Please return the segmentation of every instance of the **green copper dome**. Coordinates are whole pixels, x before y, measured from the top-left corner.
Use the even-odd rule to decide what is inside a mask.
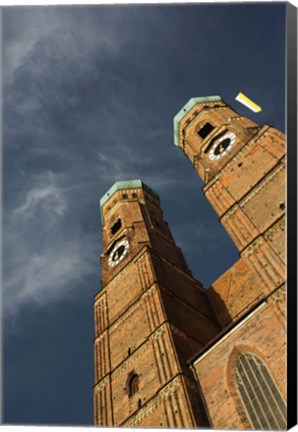
[[[197,97],[191,98],[184,106],[176,115],[173,120],[174,132],[174,141],[175,145],[179,147],[179,124],[182,118],[198,103],[214,102],[218,101],[222,101],[222,97],[216,95],[215,96]]]

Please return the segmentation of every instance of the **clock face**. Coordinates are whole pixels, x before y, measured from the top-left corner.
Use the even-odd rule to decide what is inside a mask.
[[[234,144],[236,139],[236,135],[234,133],[230,132],[223,136],[218,140],[216,142],[212,147],[209,154],[209,158],[212,160],[217,160],[222,157],[229,151],[230,151]]]
[[[109,261],[108,259],[109,266],[113,267],[114,266],[118,264],[125,256],[129,248],[129,243],[127,239],[124,239],[116,244],[109,256]]]

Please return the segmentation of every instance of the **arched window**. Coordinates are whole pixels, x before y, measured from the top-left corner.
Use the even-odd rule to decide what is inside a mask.
[[[243,404],[251,423],[255,429],[260,429],[275,430],[286,429],[287,425],[286,420],[286,405],[269,371],[263,361],[256,356],[250,353],[240,353],[237,358],[235,378],[237,387]]]
[[[139,389],[139,375],[136,374],[136,373],[133,373],[129,374],[126,386],[126,390],[129,397],[133,396],[134,394],[138,393]]]

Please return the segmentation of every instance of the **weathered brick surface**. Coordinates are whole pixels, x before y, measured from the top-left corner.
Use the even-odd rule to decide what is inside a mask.
[[[249,318],[232,330],[195,362],[195,368],[198,378],[203,389],[205,402],[214,428],[225,429],[250,429],[251,427],[244,412],[235,383],[235,364],[238,352],[251,352],[262,359],[272,375],[279,388],[284,399],[286,399],[286,341],[285,298],[282,292],[271,296],[266,303]]]
[[[206,185],[208,187],[204,187],[205,196],[211,204],[217,213],[220,217],[230,209],[236,202],[222,182],[218,178],[214,178],[213,180]]]
[[[120,314],[124,313],[131,304],[135,302],[142,292],[142,288],[138,271],[137,266],[134,266],[132,262],[128,266],[123,267],[122,271],[117,274],[109,283],[105,290],[107,294],[108,304],[108,311],[109,323],[113,323],[117,319]]]
[[[191,375],[187,362],[187,360],[193,356],[202,349],[204,345],[201,343],[191,337],[190,337],[189,333],[186,333],[182,330],[173,324],[170,324],[173,343],[176,349],[179,354],[179,358],[178,359],[180,363],[180,367],[182,371],[188,375]]]
[[[103,239],[103,253],[101,257],[103,289],[96,295],[94,304],[95,318],[95,335],[94,348],[96,384],[94,390],[95,424],[119,426],[130,422],[134,416],[138,416],[138,424],[151,426],[163,424],[173,428],[178,425],[189,427],[206,422],[203,411],[198,408],[198,396],[197,387],[183,382],[193,378],[186,361],[218,332],[219,328],[206,293],[199,282],[192,278],[180,249],[176,246],[160,209],[158,200],[148,198],[145,192],[133,197],[131,191],[125,190],[113,195],[104,205],[103,219],[105,223]],[[109,262],[109,257],[117,242],[124,238],[129,242],[129,248],[124,258],[113,267]],[[139,375],[139,388],[137,394],[130,397],[127,393],[127,382],[132,373]],[[178,402],[176,393],[165,398],[167,386],[175,379],[182,381]],[[121,224],[114,234],[112,226],[121,218]],[[161,393],[161,403],[155,403]],[[186,378],[179,378],[182,372]],[[152,406],[148,412],[146,406]]]
[[[178,367],[176,362],[173,362],[174,354],[172,346],[169,339],[167,328],[164,326],[159,329],[136,351],[130,356],[117,368],[112,373],[112,388],[115,425],[119,425],[134,412],[138,410],[138,402],[140,398],[142,404],[153,397],[160,388],[170,379],[178,373]],[[132,400],[125,392],[125,386],[128,375],[131,371],[135,371],[140,377],[139,391],[137,400]]]
[[[209,317],[202,314],[189,303],[180,300],[172,295],[169,291],[161,290],[162,299],[166,312],[168,318],[170,322],[175,323],[176,326],[190,336],[194,340],[201,344],[204,344],[214,337],[218,333],[219,327],[216,322]]]
[[[113,426],[114,423],[113,418],[113,412],[111,394],[111,379],[109,375],[108,375],[100,381],[93,389],[94,411],[94,424],[101,426]]]
[[[181,376],[177,376],[165,386],[148,402],[134,415],[130,419],[124,423],[124,427],[157,428],[191,428],[196,426],[196,422],[191,408],[185,381],[185,377]]]
[[[179,123],[180,145],[205,183],[203,190],[241,254],[239,260],[205,291],[201,283],[193,279],[180,249],[176,246],[161,209],[159,199],[146,188],[124,189],[116,191],[102,206],[103,227],[103,252],[101,256],[102,290],[95,296],[94,307],[95,325],[94,358],[95,362],[94,421],[96,425],[135,427],[191,428],[209,425],[222,429],[250,429],[251,425],[235,381],[235,370],[238,353],[250,352],[263,360],[285,400],[286,396],[286,299],[285,276],[285,158],[285,138],[282,133],[267,125],[261,127],[237,113],[222,101],[195,105]],[[211,160],[208,156],[211,146],[229,130],[236,134],[235,144],[225,156],[217,160]],[[130,244],[124,258],[114,266],[109,266],[109,257],[117,242],[125,238]],[[139,375],[139,389],[132,397],[127,394],[129,376],[134,373]],[[215,128],[204,139],[197,133],[207,122]]]
[[[268,229],[264,235],[265,238],[268,242],[272,248],[278,255],[283,262],[284,264],[286,260],[285,252],[286,248],[285,247],[286,243],[285,232],[285,215],[283,215],[273,226]]]
[[[242,257],[245,257],[251,267],[253,274],[257,276],[262,283],[260,284],[262,292],[268,295],[273,290],[285,282],[285,266],[284,264],[278,255],[272,248],[270,244],[261,235],[242,253]]]
[[[274,170],[264,177],[260,183],[253,189],[247,195],[240,203],[241,207],[259,231],[262,233],[284,214],[285,204],[285,175],[284,164],[278,164]]]
[[[219,322],[224,326],[231,321],[236,321],[250,309],[256,305],[271,292],[285,282],[285,265],[278,254],[264,238],[260,237],[244,251],[241,258],[216,281],[211,286],[208,290],[208,294]]]
[[[189,303],[196,308],[202,313],[208,316],[214,316],[206,295],[206,291],[202,287],[201,283],[193,279],[190,275],[169,263],[160,256],[156,254],[152,254],[152,260],[154,271],[159,282],[162,286],[173,292],[173,294]]]
[[[271,159],[271,165],[267,159],[267,165],[262,158],[262,147],[255,145],[253,161],[246,160],[247,167],[247,175],[234,175],[232,165],[237,165],[237,159],[235,156],[228,165],[230,172],[221,172],[220,179],[213,182],[210,188],[206,189],[206,196],[217,212],[221,217],[221,221],[237,247],[241,251],[261,233],[265,233],[276,221],[282,217],[285,211],[285,174],[284,159],[280,162],[276,163],[276,159],[267,152]],[[255,161],[262,166],[255,170]],[[244,146],[242,152],[247,149]]]
[[[227,190],[236,201],[241,199],[245,194],[252,190],[253,187],[278,164],[279,160],[276,156],[272,154],[268,145],[261,146],[261,143],[266,143],[269,141],[269,137],[272,133],[270,127],[263,133],[259,133],[244,146],[235,155],[218,175]]]
[[[208,295],[213,305],[214,310],[220,323],[224,327],[232,321],[236,321],[242,315],[247,312],[248,309],[261,300],[264,295],[262,290],[260,290],[262,281],[258,279],[256,274],[252,272],[248,262],[244,259],[240,259],[216,281],[212,285],[208,290]]]
[[[96,300],[94,304],[94,309],[95,331],[95,336],[97,336],[103,332],[108,326],[108,314],[107,297],[107,293],[105,290],[104,292],[100,292],[100,294]]]
[[[227,211],[221,219],[222,224],[224,225],[228,233],[231,237],[237,247],[239,251],[241,251],[258,236],[259,232],[252,221],[241,207],[236,203],[231,209]]]
[[[209,288],[208,294],[216,315],[223,328],[234,323],[240,325],[237,330],[228,332],[226,337],[213,345],[205,356],[195,362],[198,376],[212,425],[216,428],[252,428],[234,387],[230,385],[235,381],[231,377],[234,372],[232,360],[234,353],[247,349],[259,354],[263,359],[285,398],[285,312],[284,287],[278,289],[285,281],[285,239],[284,235],[285,171],[284,161],[285,147],[285,138],[282,133],[269,126],[257,127],[235,116],[232,122],[230,110],[219,103],[217,108],[212,104],[202,113],[194,115],[195,111],[200,111],[201,106],[195,106],[180,124],[180,145],[193,164],[201,179],[205,182],[204,191],[205,195],[219,216],[221,222],[231,236],[241,255],[240,259]],[[236,141],[231,151],[217,161],[210,161],[208,154],[213,137],[219,136],[226,130],[236,133]],[[198,130],[208,121],[216,128],[204,139],[198,136]],[[267,305],[245,322],[245,316],[259,305],[263,298]],[[240,120],[236,129],[236,119]]]
[[[150,310],[146,310],[146,301],[147,297],[143,297],[131,306],[110,328],[110,345],[113,349],[111,351],[111,367],[113,369],[128,357],[128,351],[133,352],[145,341],[152,330],[151,328],[148,313],[154,316],[157,323],[163,322],[163,312],[157,298],[156,287],[153,286],[148,294],[151,301],[150,306]],[[155,291],[151,290],[155,287]]]
[[[277,159],[279,160],[280,159],[284,156],[285,152],[285,135],[281,132],[273,127],[270,127],[260,139],[259,144],[270,153]]]

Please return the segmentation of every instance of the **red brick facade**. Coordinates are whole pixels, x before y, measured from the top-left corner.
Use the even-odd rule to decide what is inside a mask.
[[[219,216],[220,220],[239,250],[239,260],[206,290],[191,275],[180,249],[176,246],[162,212],[158,196],[140,181],[117,182],[101,200],[101,210],[103,222],[103,252],[101,256],[102,288],[94,299],[95,329],[94,352],[95,357],[94,424],[104,426],[180,428],[213,427],[223,429],[247,429],[283,427],[286,395],[285,239],[284,235],[285,215],[285,140],[283,134],[269,126],[260,127],[248,119],[240,116],[219,98],[214,101],[199,98],[184,108],[177,124],[178,145],[189,158],[205,184],[203,192]]]

